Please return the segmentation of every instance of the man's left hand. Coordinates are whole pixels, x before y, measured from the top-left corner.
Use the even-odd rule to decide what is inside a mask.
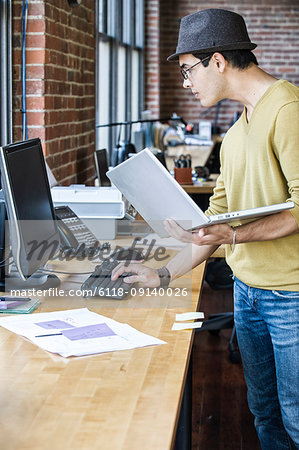
[[[190,231],[186,231],[180,226],[172,219],[167,219],[164,223],[166,229],[170,235],[181,242],[192,243],[196,245],[212,245],[231,244],[233,240],[233,229],[229,225],[225,224],[212,225],[207,227],[196,230]]]

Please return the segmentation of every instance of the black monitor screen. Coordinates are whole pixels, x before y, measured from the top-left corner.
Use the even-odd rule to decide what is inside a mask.
[[[54,233],[55,229],[52,222],[53,216],[53,212],[49,198],[49,189],[47,183],[45,183],[45,176],[41,162],[41,156],[37,145],[32,147],[20,149],[14,151],[6,150],[7,165],[9,169],[9,175],[11,188],[13,192],[17,215],[19,220],[48,220],[49,233]]]
[[[19,270],[25,277],[29,276],[37,270],[41,265],[47,261],[50,253],[50,248],[46,250],[46,245],[50,245],[54,238],[57,239],[57,231],[53,206],[45,164],[40,141],[38,138],[23,142],[9,145],[2,148],[1,159],[3,187],[8,215],[12,250]],[[38,244],[46,242],[44,253],[36,252],[31,256],[29,261],[26,257],[32,248],[33,240]]]
[[[100,149],[95,151],[95,161],[97,174],[100,186],[111,186],[111,183],[109,179],[106,174],[108,170],[108,161],[107,150],[105,149]]]

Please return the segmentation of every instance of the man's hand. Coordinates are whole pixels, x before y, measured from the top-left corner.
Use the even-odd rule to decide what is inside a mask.
[[[166,229],[171,236],[183,242],[193,243],[193,244],[201,246],[202,245],[210,245],[231,244],[233,240],[233,230],[229,225],[225,224],[212,225],[208,227],[197,230],[193,230],[192,232],[185,230],[181,227],[172,219],[167,219],[164,223]]]
[[[282,211],[282,212],[264,217],[236,227],[236,237],[235,244],[242,243],[264,241],[272,240],[298,233],[299,229],[295,219],[290,211]],[[209,245],[232,244],[233,240],[233,230],[228,224],[221,224],[209,226],[192,232],[187,231],[182,228],[172,219],[167,219],[164,223],[166,229],[171,236],[183,242],[187,242],[192,243],[198,246]]]
[[[125,273],[132,272],[135,274],[124,278],[124,282],[131,284],[137,282],[142,283],[143,286],[152,288],[160,286],[160,279],[156,270],[143,265],[138,263],[134,263],[128,264],[124,263],[120,263],[117,267],[113,269],[111,276],[111,280],[116,280],[120,276]]]

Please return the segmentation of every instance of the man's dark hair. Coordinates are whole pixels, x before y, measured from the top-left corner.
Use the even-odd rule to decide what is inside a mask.
[[[229,50],[225,51],[219,51],[223,56],[227,62],[231,64],[232,66],[241,70],[248,68],[251,63],[258,64],[256,57],[251,50]],[[217,50],[213,54],[209,53],[192,53],[195,57],[202,60],[205,58],[210,56],[210,58],[203,61],[202,66],[207,67],[212,56]]]

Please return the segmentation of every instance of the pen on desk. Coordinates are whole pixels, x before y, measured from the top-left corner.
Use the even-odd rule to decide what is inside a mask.
[[[40,335],[36,335],[35,338],[42,337],[48,337],[52,336],[63,335],[63,333],[54,333],[50,334],[46,334]]]

